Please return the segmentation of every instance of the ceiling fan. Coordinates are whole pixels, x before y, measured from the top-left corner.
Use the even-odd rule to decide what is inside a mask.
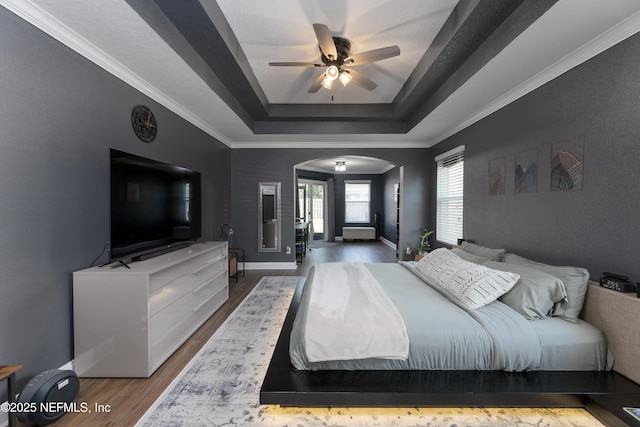
[[[345,87],[350,81],[370,91],[377,87],[376,83],[362,74],[352,69],[351,67],[390,58],[401,54],[398,46],[390,46],[351,55],[350,51],[351,47],[350,41],[344,38],[333,37],[326,25],[317,23],[313,25],[320,49],[322,63],[304,62],[269,62],[269,66],[327,67],[326,71],[309,87],[308,93],[315,93],[322,87],[331,89],[335,80],[339,79]]]

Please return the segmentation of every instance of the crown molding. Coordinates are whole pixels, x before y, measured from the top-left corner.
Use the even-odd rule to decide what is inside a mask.
[[[59,20],[29,0],[0,0],[0,4],[10,11],[100,67],[109,73],[160,104],[227,146],[231,146],[231,142],[202,120],[162,91],[132,71],[98,47],[67,26]]]
[[[381,169],[374,169],[353,171],[349,171],[348,166],[346,171],[342,172],[338,172],[332,169],[328,168],[324,168],[312,166],[303,165],[295,165],[295,169],[302,170],[323,173],[333,175],[379,175],[384,174],[397,166],[394,164],[389,165]]]
[[[640,31],[640,12],[636,13],[564,57],[518,86],[481,108],[461,122],[428,141],[352,141],[348,142],[326,141],[285,141],[279,142],[243,141],[232,141],[211,127],[203,120],[182,105],[73,30],[30,0],[0,0],[0,5],[73,50],[132,87],[165,107],[214,138],[232,149],[253,148],[429,148],[444,140],[542,86],[552,80]]]
[[[432,146],[443,141],[497,111],[572,69],[630,37],[640,31],[640,11],[618,24],[564,57],[518,86],[484,107],[454,127],[445,132],[428,144]]]
[[[388,141],[272,141],[270,142],[258,141],[232,142],[231,148],[236,149],[277,148],[363,148],[367,149],[380,148],[390,149],[407,148],[429,148],[431,145],[424,141],[394,141],[390,140]]]

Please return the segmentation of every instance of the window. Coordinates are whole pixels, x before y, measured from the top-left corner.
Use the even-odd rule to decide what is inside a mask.
[[[463,238],[463,198],[464,146],[460,146],[436,157],[437,167],[437,183],[436,230],[436,240],[449,244],[457,244],[457,239]]]
[[[370,223],[370,181],[345,181],[345,223]]]
[[[187,183],[184,183],[184,190],[185,194],[184,199],[184,208],[185,212],[184,217],[185,222],[191,222],[191,217],[192,217],[190,208],[191,206],[191,187],[189,182],[185,182]]]

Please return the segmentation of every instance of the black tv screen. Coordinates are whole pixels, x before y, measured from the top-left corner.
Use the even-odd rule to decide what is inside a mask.
[[[111,215],[110,220],[110,262],[131,258],[135,260],[183,246],[201,237],[201,186],[200,173],[189,169],[156,161],[138,156],[111,149],[110,158]]]

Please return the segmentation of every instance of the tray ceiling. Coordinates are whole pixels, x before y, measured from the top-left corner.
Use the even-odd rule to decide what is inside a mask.
[[[326,0],[320,1],[264,0],[113,0],[101,2],[79,2],[71,0],[0,0],[0,4],[23,18],[231,147],[430,147],[640,30],[640,3],[634,0],[589,1],[577,0],[518,1],[514,0]],[[315,95],[306,92],[323,68],[268,67],[270,61],[319,61],[320,53],[313,29],[313,23],[326,23],[333,35],[351,40],[352,54],[391,45],[399,45],[401,55],[354,68],[379,84],[372,92],[352,84],[334,86],[333,94],[322,87]]]
[[[444,25],[458,1],[454,0],[435,0],[426,2],[422,0],[400,1],[376,0],[304,2],[251,0],[247,1],[219,0],[217,4],[232,30],[252,72],[270,104],[314,104],[319,103],[334,104],[359,104],[392,103],[415,68]],[[332,90],[322,89],[314,94],[307,93],[311,84],[326,69],[297,67],[275,68],[267,64],[272,61],[296,61],[321,62],[317,40],[312,23],[322,23],[328,26],[333,36],[345,38],[351,42],[351,53],[355,54],[391,45],[399,45],[401,52],[400,56],[358,66],[353,68],[379,84],[375,90],[369,91],[350,83],[345,87],[337,83]],[[211,7],[212,3],[202,3],[208,13],[219,13]]]

